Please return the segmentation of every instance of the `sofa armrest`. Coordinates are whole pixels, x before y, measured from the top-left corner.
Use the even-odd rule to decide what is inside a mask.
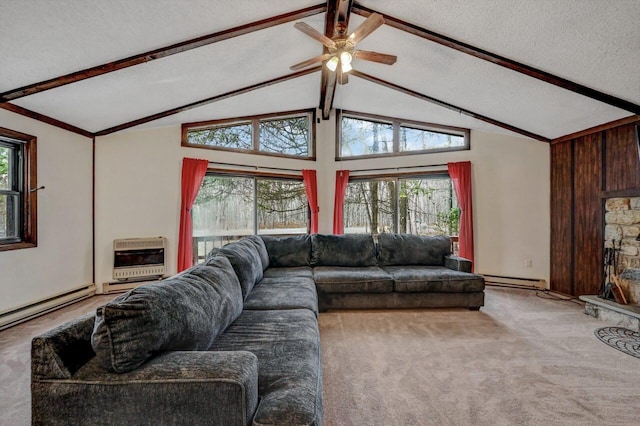
[[[102,424],[186,424],[245,425],[250,424],[258,403],[258,361],[254,354],[244,351],[222,352],[196,351],[176,351],[161,354],[153,358],[137,369],[123,374],[111,373],[102,369],[94,359],[81,368],[72,377],[63,379],[32,379],[32,410],[33,424],[54,424],[61,421],[70,424],[81,424],[90,419]]]
[[[458,256],[449,255],[444,257],[444,266],[450,269],[462,272],[466,272],[471,273],[472,271],[472,261]]]

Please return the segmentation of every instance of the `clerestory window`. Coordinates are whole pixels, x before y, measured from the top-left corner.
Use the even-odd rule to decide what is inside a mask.
[[[192,147],[227,150],[258,154],[311,159],[315,158],[314,143],[315,126],[314,122],[315,110],[305,110],[278,113],[274,114],[192,123],[186,123],[182,125],[182,145]]]
[[[336,149],[336,159],[344,159],[431,153],[447,151],[468,150],[470,146],[469,137],[470,133],[468,129],[457,128],[427,123],[416,122],[353,112],[343,111],[338,114],[338,139]]]

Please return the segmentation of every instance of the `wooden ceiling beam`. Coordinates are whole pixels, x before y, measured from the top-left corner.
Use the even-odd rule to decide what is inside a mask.
[[[142,124],[153,121],[182,112],[226,99],[293,79],[319,71],[323,66],[318,66],[302,70],[283,76],[218,95],[207,98],[181,106],[141,118],[109,128],[96,132],[94,136],[103,136],[133,127]]]
[[[246,24],[160,48],[97,66],[7,91],[0,94],[0,103],[6,102],[83,80],[123,69],[194,49],[200,47],[246,34],[325,12],[326,8],[325,3],[316,5]]]
[[[93,138],[94,134],[88,131],[51,117],[19,106],[8,102],[4,103],[0,103],[0,108],[13,112],[17,114],[31,118],[36,120],[71,132],[89,138]]]
[[[599,125],[583,130],[569,134],[553,139],[551,143],[552,145],[554,144],[563,142],[589,135],[599,132],[611,129],[617,127],[629,124],[638,122],[640,125],[640,116],[636,115],[632,115],[627,117]]]
[[[385,14],[359,4],[354,4],[351,11],[366,18],[373,13],[378,13],[382,15],[386,25],[459,51],[534,78],[607,104],[640,115],[640,105],[622,99],[574,82],[533,67],[521,63],[462,42]]]
[[[398,85],[358,71],[353,70],[349,73],[355,77],[361,78],[382,86],[434,104],[456,112],[488,123],[525,136],[534,139],[544,142],[550,143],[551,139],[545,137],[519,128],[491,118],[457,106]]]

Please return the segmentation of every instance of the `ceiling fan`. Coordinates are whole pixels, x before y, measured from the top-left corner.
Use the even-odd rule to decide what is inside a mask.
[[[329,52],[301,62],[290,67],[291,70],[298,70],[319,62],[326,62],[326,67],[333,72],[337,70],[344,77],[352,69],[351,60],[356,58],[389,65],[395,64],[397,56],[370,51],[355,50],[356,44],[365,38],[384,23],[383,16],[377,13],[372,13],[366,20],[353,31],[349,36],[345,36],[346,28],[338,32],[342,34],[332,39],[326,36],[304,22],[298,22],[293,26],[297,29],[320,42],[327,48]],[[346,78],[342,78],[338,81],[345,83]]]

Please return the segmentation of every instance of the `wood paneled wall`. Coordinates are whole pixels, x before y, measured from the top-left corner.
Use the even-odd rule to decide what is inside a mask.
[[[638,142],[636,138],[636,122],[622,125],[604,130],[597,130],[592,133],[555,143],[551,147],[551,271],[551,290],[570,295],[599,294],[601,286],[603,272],[604,210],[604,200],[609,197],[624,196],[640,196],[640,160]]]

